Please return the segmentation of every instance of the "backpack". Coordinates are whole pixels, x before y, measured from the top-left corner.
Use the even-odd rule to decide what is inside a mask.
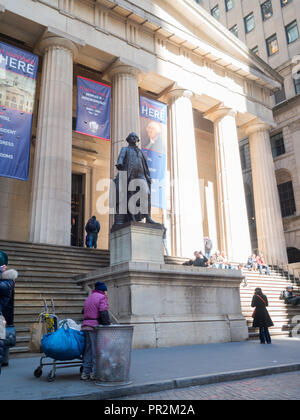
[[[92,233],[97,232],[96,220],[94,221],[91,219],[90,219],[87,224],[87,232]]]
[[[286,290],[282,290],[284,291],[281,291],[279,299],[282,300],[284,300],[288,298],[288,291]]]

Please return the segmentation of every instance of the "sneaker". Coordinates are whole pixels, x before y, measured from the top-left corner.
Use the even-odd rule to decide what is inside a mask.
[[[90,380],[96,380],[96,374],[95,373],[91,373],[90,376]]]
[[[79,379],[84,380],[89,380],[90,378],[90,374],[84,373],[84,372],[81,374],[81,378]]]

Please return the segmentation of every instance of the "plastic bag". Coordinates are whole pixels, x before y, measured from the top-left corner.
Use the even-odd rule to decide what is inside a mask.
[[[47,357],[51,357],[55,360],[72,360],[78,358],[83,354],[85,345],[85,336],[84,332],[75,330],[70,328],[65,322],[63,326],[53,333],[44,335],[41,341],[41,346],[43,351]]]
[[[79,331],[81,330],[81,325],[76,323],[74,320],[70,319],[64,319],[59,322],[59,328],[63,327],[64,323],[65,323],[72,329]]]

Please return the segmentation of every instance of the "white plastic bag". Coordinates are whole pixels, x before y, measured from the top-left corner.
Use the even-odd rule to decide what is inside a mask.
[[[5,340],[6,336],[6,323],[5,319],[1,314],[0,316],[0,338],[1,340]]]
[[[74,320],[70,319],[64,319],[59,322],[59,328],[61,328],[65,323],[67,324],[69,328],[79,331],[81,330],[81,325],[77,324]]]

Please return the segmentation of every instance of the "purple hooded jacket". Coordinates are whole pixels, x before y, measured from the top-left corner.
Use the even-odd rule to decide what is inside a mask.
[[[84,306],[84,319],[82,323],[82,327],[94,327],[99,325],[98,320],[100,313],[108,309],[109,305],[108,304],[108,299],[107,295],[103,292],[98,290],[93,290],[90,296],[86,300]]]

